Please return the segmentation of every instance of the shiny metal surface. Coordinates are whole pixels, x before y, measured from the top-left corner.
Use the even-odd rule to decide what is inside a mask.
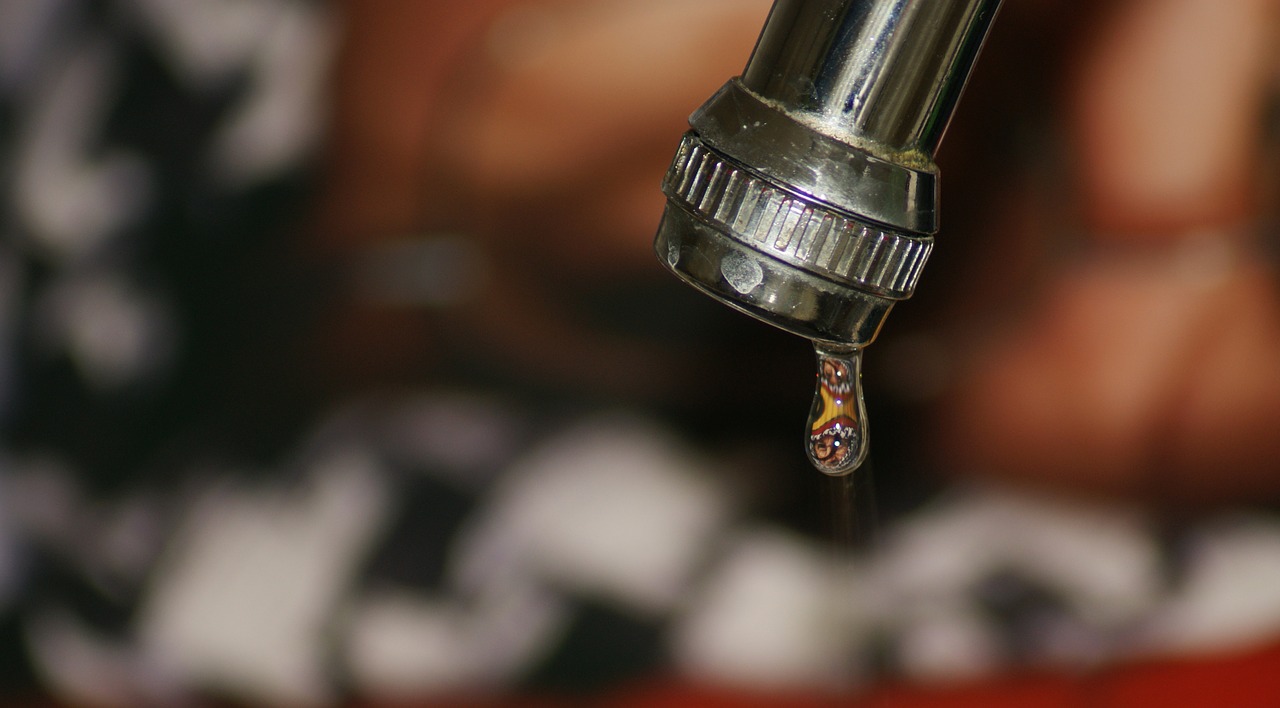
[[[911,296],[937,230],[937,170],[932,158],[1001,0],[777,0],[742,77],[731,80],[694,113],[663,187],[669,201],[655,244],[656,255],[678,276],[723,302],[791,332],[820,341],[860,347],[872,342],[894,302]]]
[[[689,118],[695,133],[705,144],[790,189],[873,222],[920,234],[933,233],[937,228],[937,175],[932,163],[920,169],[884,159],[815,130],[749,92],[736,79],[729,82]]]
[[[829,279],[890,299],[908,298],[932,246],[932,238],[910,236],[868,224],[787,191],[741,167],[706,146],[696,135],[686,135],[662,188],[669,198],[724,234],[777,259]]]
[[[884,156],[899,155],[929,160],[938,144],[997,8],[998,0],[779,0],[774,6],[742,78],[744,87],[822,132]]]
[[[730,237],[679,207],[668,205],[655,240],[655,250],[664,264],[688,283],[721,302],[752,316],[808,339],[836,344],[872,341],[895,301],[828,280],[792,266]]]

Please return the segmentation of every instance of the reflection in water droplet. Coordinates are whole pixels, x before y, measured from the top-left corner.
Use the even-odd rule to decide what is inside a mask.
[[[817,386],[807,428],[806,451],[808,458],[817,469],[828,475],[846,475],[858,469],[867,454],[867,439],[866,418],[860,376],[861,350],[854,348],[837,348],[815,343],[818,367]]]

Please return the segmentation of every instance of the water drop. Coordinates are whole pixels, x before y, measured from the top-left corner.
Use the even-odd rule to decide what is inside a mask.
[[[868,447],[865,408],[861,385],[861,349],[848,347],[842,348],[830,345],[815,343],[818,369],[815,395],[808,421],[805,449],[810,462],[821,472],[835,476],[847,475],[857,469],[865,459]]]
[[[730,286],[744,295],[749,293],[763,282],[764,274],[760,264],[738,253],[730,253],[721,261],[721,273]]]

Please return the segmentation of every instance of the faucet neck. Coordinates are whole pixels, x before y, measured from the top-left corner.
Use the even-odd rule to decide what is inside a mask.
[[[777,0],[742,76],[742,85],[761,98],[821,132],[885,157],[917,155],[931,161],[1001,0]]]

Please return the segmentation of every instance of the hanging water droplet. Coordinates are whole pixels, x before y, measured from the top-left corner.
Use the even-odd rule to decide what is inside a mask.
[[[865,408],[861,386],[861,350],[856,348],[842,348],[815,343],[818,368],[816,391],[807,426],[806,453],[812,464],[823,473],[836,476],[849,474],[860,466],[868,452]]]

